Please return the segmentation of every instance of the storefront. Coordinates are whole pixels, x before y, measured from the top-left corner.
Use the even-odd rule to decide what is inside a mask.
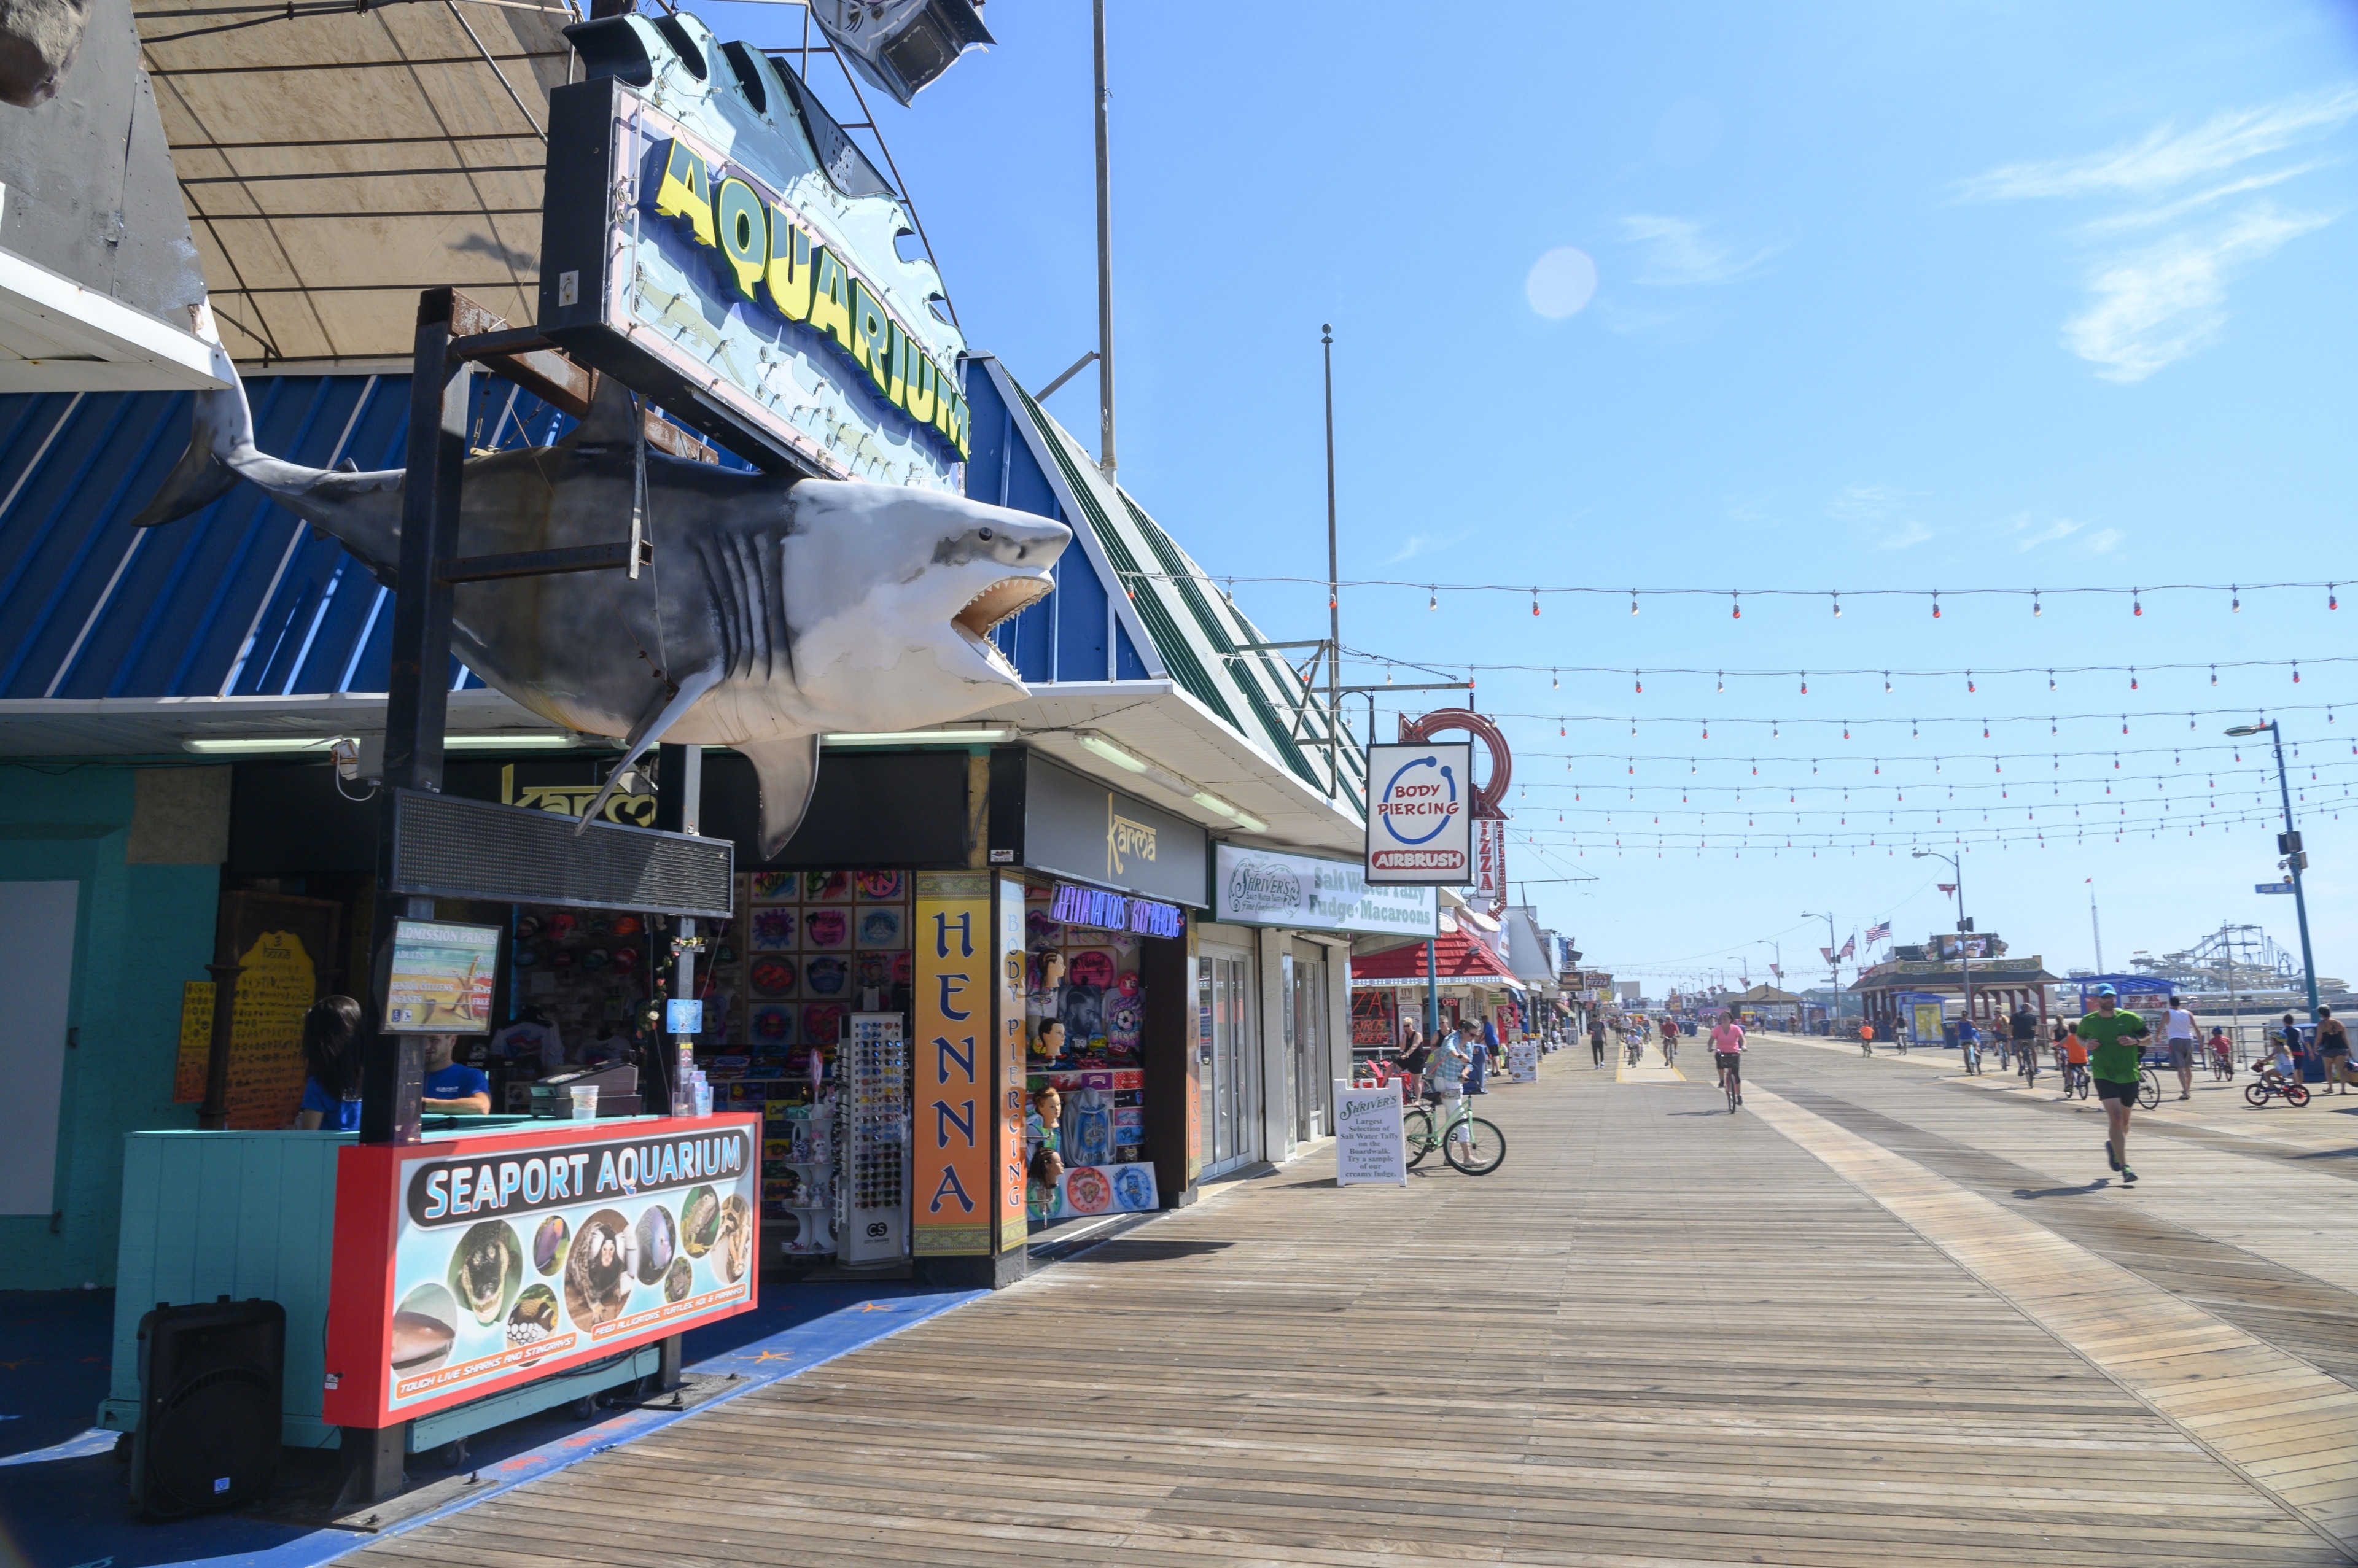
[[[1473,923],[1480,917],[1458,910],[1438,912],[1439,931],[1431,943],[1408,944],[1354,959],[1351,973],[1357,1048],[1362,1055],[1395,1055],[1408,1028],[1425,1029],[1428,1002],[1437,1011],[1438,1027],[1493,1025],[1503,1043],[1529,1031],[1530,1001],[1519,978]]]
[[[1369,887],[1358,864],[1224,842],[1214,850],[1212,903],[1217,925],[1207,927],[1196,955],[1199,1009],[1211,1026],[1209,1041],[1198,1048],[1212,1076],[1215,1110],[1237,1130],[1226,1144],[1215,1130],[1210,1155],[1216,1173],[1261,1159],[1281,1160],[1294,1148],[1331,1133],[1333,1084],[1349,1078],[1357,1025],[1349,978],[1355,939],[1421,935],[1434,929],[1436,893],[1429,887]]]

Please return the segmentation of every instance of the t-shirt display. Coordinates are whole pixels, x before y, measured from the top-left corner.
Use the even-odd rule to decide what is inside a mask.
[[[699,988],[706,1004],[698,1057],[715,1086],[715,1108],[763,1116],[763,1235],[784,1259],[809,1259],[834,1253],[842,1190],[838,1046],[849,1014],[865,1011],[908,1012],[911,1000],[911,874],[905,871],[784,871],[741,872],[729,937],[710,944]]]

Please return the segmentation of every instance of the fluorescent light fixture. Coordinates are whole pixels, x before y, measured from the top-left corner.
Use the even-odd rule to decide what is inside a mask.
[[[1016,738],[1018,731],[1011,726],[946,730],[890,732],[844,732],[825,734],[824,745],[833,748],[886,747],[933,745],[952,746],[970,746],[1003,743]]]
[[[1206,809],[1234,823],[1249,832],[1264,833],[1268,830],[1268,824],[1209,792],[1198,789],[1192,794],[1193,801]]]
[[[247,754],[252,755],[315,752],[327,753],[337,744],[339,737],[254,737],[230,739],[210,738],[189,738],[180,741],[184,750],[200,754]]]
[[[479,733],[445,735],[443,743],[445,751],[459,750],[561,749],[574,747],[578,743],[572,734],[535,732],[515,734]]]
[[[1076,739],[1082,748],[1128,772],[1142,774],[1148,772],[1152,764],[1100,733],[1089,730],[1076,731]]]

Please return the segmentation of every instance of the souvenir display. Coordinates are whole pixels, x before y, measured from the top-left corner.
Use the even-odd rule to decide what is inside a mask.
[[[1134,933],[1059,923],[1049,915],[1049,890],[1033,888],[1028,892],[1025,928],[1027,1085],[1033,1098],[1026,1119],[1027,1155],[1046,1149],[1057,1153],[1069,1171],[1133,1163],[1143,1159],[1145,1134],[1143,1073],[1139,1066],[1148,998],[1138,970],[1142,939]],[[1042,1184],[1034,1174],[1030,1199],[1034,1223],[1047,1223],[1051,1215],[1071,1217],[1067,1180]]]
[[[848,1017],[840,1054],[843,1064],[844,1199],[843,1257],[847,1263],[897,1261],[906,1251],[906,1219],[909,1201],[910,1060],[902,1014],[861,1012]]]

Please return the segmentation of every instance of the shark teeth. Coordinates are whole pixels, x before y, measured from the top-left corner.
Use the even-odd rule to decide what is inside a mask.
[[[987,639],[991,632],[1048,592],[1051,583],[1040,577],[1012,577],[1002,579],[975,595],[952,619],[954,623],[979,640]]]

